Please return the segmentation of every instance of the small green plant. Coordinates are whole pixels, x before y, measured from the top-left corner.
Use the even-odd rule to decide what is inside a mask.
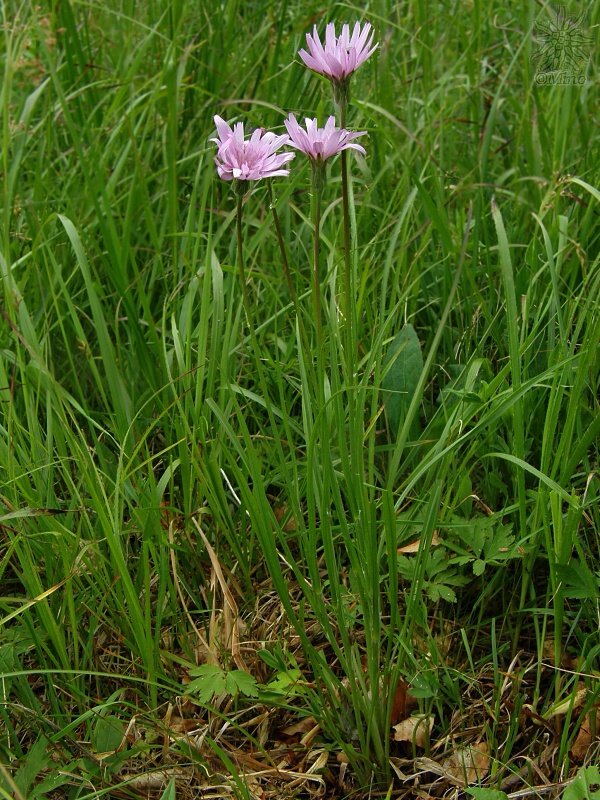
[[[272,652],[268,650],[259,650],[258,655],[268,666],[275,670],[275,674],[266,685],[261,687],[260,696],[263,702],[272,702],[283,701],[298,694],[307,693],[304,686],[305,680],[302,672],[299,668],[296,660],[291,653],[284,653],[279,643]]]
[[[600,800],[600,771],[597,765],[590,765],[579,770],[574,780],[567,786],[562,795],[562,800]]]
[[[189,673],[193,679],[186,687],[185,694],[194,696],[202,703],[209,703],[215,695],[226,693],[235,698],[239,696],[246,697],[258,697],[258,687],[255,678],[243,670],[236,670],[226,671],[216,665],[205,664],[200,666],[192,668]]]

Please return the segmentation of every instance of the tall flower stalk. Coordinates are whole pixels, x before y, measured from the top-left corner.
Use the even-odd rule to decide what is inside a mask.
[[[340,129],[346,129],[347,108],[350,96],[350,79],[355,70],[369,58],[377,47],[378,43],[373,44],[374,33],[369,22],[362,26],[358,21],[354,26],[352,34],[348,25],[343,25],[341,34],[336,37],[334,23],[329,23],[326,28],[324,46],[321,41],[315,25],[312,34],[306,34],[307,50],[301,49],[299,54],[306,66],[329,79],[332,85],[334,100],[340,111]],[[350,219],[350,186],[347,154],[344,149],[341,154],[343,224],[344,248],[344,312],[346,323],[346,363],[347,379],[351,385],[355,384],[358,352],[357,325],[355,310],[355,301],[356,293],[352,260],[355,242],[352,242]]]
[[[322,319],[321,304],[320,268],[320,234],[321,212],[321,201],[322,187],[320,178],[316,175],[317,169],[313,168],[313,217],[314,229],[313,252],[313,287],[314,307],[317,338],[317,361],[319,389],[319,398],[322,406],[324,402],[324,360]]]
[[[246,284],[245,265],[243,251],[243,229],[242,225],[243,205],[243,189],[239,184],[233,188],[236,194],[236,216],[237,250],[237,260],[239,277],[242,290],[244,307],[248,325],[250,329],[254,347],[256,348],[257,344],[252,318],[250,301]]]
[[[346,508],[340,512],[345,546],[351,562],[352,580],[359,594],[364,619],[367,681],[362,666],[358,665],[344,625],[340,624],[344,653],[341,659],[352,686],[361,687],[357,692],[351,691],[349,699],[357,722],[361,755],[376,761],[387,775],[389,717],[395,686],[393,678],[387,687],[380,685],[383,638],[380,610],[384,607],[379,570],[380,539],[373,513],[373,497],[364,481],[364,392],[358,392],[358,341],[354,260],[356,232],[351,222],[353,209],[347,147],[340,147],[341,157],[344,260],[343,295],[344,329],[343,364],[347,426],[338,438],[340,466],[344,475]],[[320,41],[316,28],[306,37],[308,50],[301,50],[300,55],[306,66],[329,79],[332,85],[334,101],[339,108],[340,131],[350,136],[346,129],[351,77],[356,68],[366,61],[376,48],[370,26],[357,23],[351,36],[348,24],[343,26],[340,36],[336,37],[334,24],[327,25],[324,46]],[[330,575],[336,572],[335,547],[327,526],[322,524],[320,528],[325,559]],[[331,601],[343,618],[343,609],[338,590],[331,580]],[[297,146],[294,127],[285,122],[293,146]],[[318,152],[301,147],[314,160],[319,158]],[[358,770],[363,769],[352,754],[351,759]],[[335,128],[335,118],[331,117],[327,125]],[[365,702],[369,682],[371,698]],[[321,504],[327,515],[327,499]],[[365,152],[360,146],[354,145],[354,149]]]
[[[273,195],[273,189],[270,178],[267,182],[267,191],[269,195],[269,203],[273,217],[273,221],[281,255],[281,261],[294,307],[296,315],[302,348],[302,357],[305,367],[311,374],[314,379],[314,365],[310,355],[310,348],[304,325],[298,304],[298,297],[296,293],[288,259],[278,214]],[[313,386],[317,381],[313,380]]]
[[[220,116],[215,115],[214,120],[217,128],[218,138],[210,139],[219,146],[215,160],[219,176],[226,181],[231,181],[236,200],[237,263],[243,298],[244,307],[265,400],[270,410],[270,405],[267,400],[267,391],[259,355],[259,348],[253,321],[249,295],[246,284],[245,265],[243,250],[243,228],[242,223],[244,194],[249,181],[288,175],[290,171],[284,166],[296,156],[291,152],[278,153],[278,150],[290,140],[288,134],[278,135],[260,128],[255,130],[249,139],[245,139],[243,122],[236,123],[233,129]]]
[[[219,146],[215,162],[219,176],[226,181],[232,181],[234,193],[236,197],[237,260],[247,320],[254,340],[255,336],[252,320],[250,303],[246,285],[243,252],[243,241],[242,224],[243,202],[247,182],[277,176],[287,176],[290,172],[284,166],[296,156],[291,152],[278,153],[278,150],[290,140],[288,134],[278,135],[260,128],[255,130],[249,139],[245,139],[243,122],[237,122],[233,128],[219,116],[215,115],[214,119],[219,137],[210,139]],[[295,295],[284,250],[284,265],[295,304]],[[272,198],[272,192],[269,179],[269,191]]]
[[[270,178],[267,182],[267,190],[269,198],[269,202],[273,217],[278,242],[285,274],[293,304],[298,314],[297,298],[291,274],[281,227],[274,199],[273,191]]]
[[[310,357],[310,349],[300,310],[287,256],[287,253],[272,189],[271,180],[267,179],[267,190],[278,242],[285,274],[295,311],[299,329],[304,360],[309,372],[313,372],[312,368],[313,363]]]
[[[343,215],[344,251],[344,281],[346,329],[347,337],[346,346],[347,376],[350,383],[354,385],[356,376],[355,361],[358,357],[357,322],[354,302],[356,294],[354,276],[354,271],[352,267],[352,246],[350,230],[349,192],[347,152],[343,151],[341,156],[342,203]],[[340,126],[345,128],[346,108],[346,103],[345,98],[340,104]]]
[[[367,132],[351,132],[335,126],[335,118],[331,116],[323,128],[319,128],[316,119],[306,119],[304,128],[300,126],[292,113],[285,122],[289,138],[289,144],[305,154],[310,160],[313,191],[313,211],[314,233],[313,260],[313,291],[315,310],[315,320],[317,335],[317,359],[319,378],[319,396],[322,397],[324,375],[323,362],[323,343],[320,277],[320,242],[321,196],[326,177],[325,166],[328,159],[340,152],[344,154],[348,149],[353,149],[365,154],[364,148],[352,140]]]

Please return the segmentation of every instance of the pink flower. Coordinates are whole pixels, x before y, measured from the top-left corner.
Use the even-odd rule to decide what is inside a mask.
[[[277,154],[277,150],[289,141],[288,134],[278,135],[260,128],[254,131],[249,140],[245,140],[243,122],[235,123],[233,131],[228,123],[216,114],[214,118],[217,129],[218,137],[210,140],[218,145],[218,151],[215,160],[219,176],[226,181],[234,179],[246,181],[288,175],[290,170],[280,168],[295,157],[294,153],[288,152]]]
[[[352,142],[351,140],[367,133],[366,131],[358,132],[350,132],[344,129],[335,128],[335,116],[330,116],[324,128],[318,128],[317,120],[305,118],[306,130],[299,125],[293,114],[289,114],[289,119],[285,120],[285,125],[289,135],[289,144],[307,155],[312,162],[323,162],[332,156],[346,149],[355,149],[364,155],[366,150],[360,145]]]
[[[348,24],[343,24],[341,35],[336,39],[335,32],[335,23],[329,23],[326,28],[325,41],[325,48],[322,44],[315,25],[313,29],[313,35],[307,34],[306,39],[309,52],[303,49],[298,52],[307,67],[314,71],[328,77],[334,82],[345,81],[361,64],[365,62],[376,49],[378,44],[372,47],[373,32],[367,42],[372,26],[367,22],[361,30],[361,24],[357,22],[350,38]]]

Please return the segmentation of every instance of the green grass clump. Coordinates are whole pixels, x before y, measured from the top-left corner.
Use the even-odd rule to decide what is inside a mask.
[[[369,1],[366,5],[182,0],[9,3],[2,5],[0,302],[0,795],[15,798],[186,797],[213,786],[246,798],[317,790],[341,797],[407,793],[430,784],[432,795],[471,786],[506,793],[572,779],[597,758],[599,534],[600,359],[599,172],[596,112],[597,51],[587,39],[599,24],[598,5],[584,19],[567,4],[590,57],[584,85],[546,85],[535,81],[541,29],[557,22],[550,6],[503,4]],[[354,77],[347,126],[368,132],[365,157],[350,155],[354,333],[346,339],[340,161],[331,162],[320,208],[323,345],[318,349],[312,289],[313,218],[310,171],[299,155],[272,188],[298,302],[291,296],[264,181],[249,185],[243,207],[245,277],[253,331],[248,326],[236,258],[236,203],[214,166],[214,115],[281,132],[286,114],[325,118],[334,112],[329,83],[306,70],[296,55],[308,30],[360,19],[371,21],[380,47]],[[424,739],[396,727],[418,712]],[[349,370],[348,342],[357,344],[357,371]]]

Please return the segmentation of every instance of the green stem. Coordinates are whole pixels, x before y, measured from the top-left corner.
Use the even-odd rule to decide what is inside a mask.
[[[291,275],[279,219],[274,200],[271,182],[271,178],[266,180],[270,206],[272,212],[283,265],[290,293],[297,315],[298,313],[297,298]]]
[[[278,241],[283,265],[290,293],[295,310],[299,328],[304,353],[305,365],[314,378],[313,363],[309,357],[310,351],[308,340],[298,305],[296,292],[293,283],[286,250],[279,219],[274,200],[271,179],[267,179],[267,186],[270,205],[272,212]]]
[[[252,309],[245,279],[245,268],[243,252],[242,217],[243,193],[243,183],[233,188],[236,194],[237,210],[237,243],[239,276],[242,289],[244,307],[252,345],[252,351],[265,404],[272,430],[277,432],[278,428],[270,400],[261,357],[261,351],[252,318]],[[284,463],[284,456],[277,435],[275,439],[281,462]]]
[[[354,290],[353,283],[349,199],[348,172],[348,152],[344,149],[341,154],[343,226],[344,246],[344,287],[345,299],[344,303],[346,342],[346,358],[347,380],[350,385],[354,385],[355,381],[357,348],[355,332],[356,328],[354,316]],[[340,103],[340,127],[345,129],[347,104],[344,97]]]
[[[356,410],[355,388],[357,384],[357,356],[358,352],[356,330],[354,278],[352,264],[352,258],[347,150],[342,150],[341,155],[343,226],[344,244],[344,311],[345,317],[344,338],[346,395],[350,452],[347,456],[345,443],[342,447],[342,460],[347,463],[348,481],[356,481],[349,493],[349,501],[352,512],[358,514],[364,489],[362,465],[363,427]],[[345,129],[348,97],[348,86],[340,94],[339,104],[340,112],[340,128]]]
[[[317,180],[313,180],[313,185],[314,207],[314,236],[313,259],[313,293],[315,320],[317,335],[317,368],[318,390],[317,396],[321,405],[323,405],[324,401],[323,333],[321,315],[321,294],[319,269],[320,251],[321,194],[321,187],[317,185]]]
[[[238,266],[240,281],[242,289],[243,299],[247,320],[256,354],[258,352],[256,338],[252,321],[250,302],[245,280],[245,269],[243,253],[242,217],[243,203],[243,195],[236,193],[237,211],[236,217],[238,262]]]

